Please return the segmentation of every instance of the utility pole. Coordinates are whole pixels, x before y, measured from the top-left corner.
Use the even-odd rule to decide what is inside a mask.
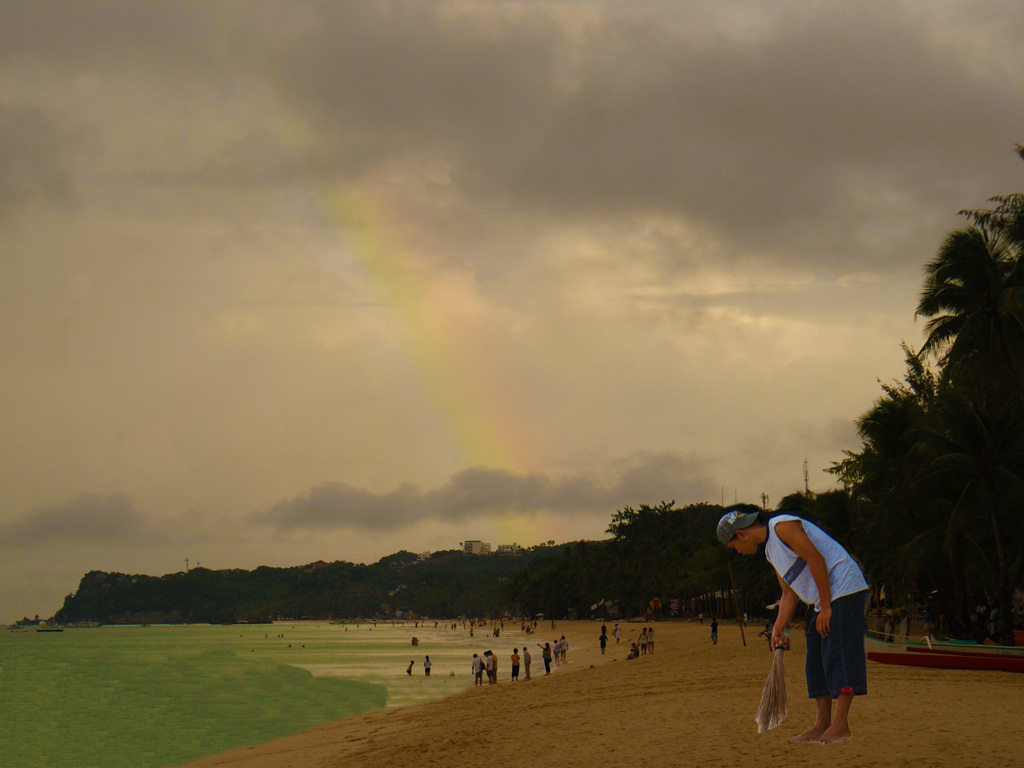
[[[805,457],[803,464],[803,471],[805,486],[805,494],[809,495],[809,481],[808,462]]]
[[[189,558],[185,558],[186,568],[186,573],[188,573],[189,567]]]
[[[767,510],[768,502],[769,498],[767,494],[761,492],[762,508],[763,510]]]

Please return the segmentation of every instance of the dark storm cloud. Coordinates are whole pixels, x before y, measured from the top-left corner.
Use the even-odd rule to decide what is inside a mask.
[[[164,538],[135,507],[131,499],[122,494],[102,495],[83,494],[65,503],[35,508],[12,522],[0,525],[0,546],[14,550],[24,547],[34,547],[60,543],[76,542],[80,544],[105,542],[129,545],[143,541],[153,543]]]
[[[213,109],[245,89],[269,86],[312,132],[310,142],[296,145],[255,126],[242,130],[211,160],[175,163],[177,177],[161,169],[162,184],[278,185],[290,178],[354,181],[368,171],[412,159],[444,161],[462,198],[567,219],[655,213],[672,215],[716,233],[728,254],[756,252],[817,267],[889,267],[924,218],[955,212],[977,198],[1000,193],[979,180],[1004,164],[1009,169],[1024,110],[1024,90],[1007,86],[1007,75],[1024,67],[1020,46],[1005,44],[1024,36],[1024,12],[1018,4],[776,4],[770,14],[753,3],[747,12],[764,19],[756,34],[736,34],[744,7],[728,22],[719,3],[524,4],[416,2],[368,3],[12,3],[0,12],[1,38],[13,63],[30,69],[39,58],[75,72],[137,72],[178,103],[167,119],[190,124],[190,99],[196,112]],[[1003,53],[986,62],[967,50],[949,29],[968,23]],[[878,234],[862,220],[880,215],[894,231],[890,248],[864,244]],[[34,178],[50,178],[43,165]]]
[[[454,180],[469,194],[563,216],[658,211],[710,225],[747,249],[780,245],[813,220],[817,262],[854,255],[844,240],[852,225],[851,198],[888,200],[896,216],[920,209],[956,207],[974,166],[990,164],[992,151],[1010,153],[1024,94],[1007,90],[948,45],[936,46],[914,17],[888,9],[859,6],[855,25],[845,13],[801,13],[756,40],[735,39],[711,30],[702,39],[688,36],[659,16],[673,7],[661,5],[656,13],[608,9],[605,21],[573,36],[539,12],[494,28],[487,17],[450,19],[418,4],[416,13],[394,13],[396,5],[321,8],[323,25],[277,50],[268,74],[285,98],[316,121],[326,142],[336,136],[339,170],[353,171],[396,154],[433,153],[451,163]],[[1020,12],[1004,22],[1020,26]]]
[[[56,120],[41,109],[32,107],[16,107],[0,104],[0,217],[5,212],[10,213],[11,208],[29,200],[41,199],[53,205],[71,205],[78,199],[72,172],[68,166],[73,149],[84,144],[82,137],[59,125]]]
[[[634,456],[623,462],[606,478],[578,475],[555,479],[542,474],[518,475],[507,471],[476,467],[456,473],[442,487],[423,492],[407,485],[389,493],[377,494],[342,483],[325,484],[300,497],[281,501],[266,512],[253,515],[252,520],[284,530],[307,529],[358,529],[391,531],[424,519],[454,522],[475,518],[515,514],[557,513],[611,515],[619,505],[658,504],[662,500],[712,498],[715,489],[700,463],[668,453],[644,454]]]

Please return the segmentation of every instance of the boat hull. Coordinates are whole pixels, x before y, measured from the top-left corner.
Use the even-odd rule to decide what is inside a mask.
[[[934,643],[930,646],[923,643],[893,643],[866,637],[865,646],[867,658],[880,663],[930,668],[1003,671],[1024,673],[1024,648],[1017,648],[1001,646],[980,646]]]

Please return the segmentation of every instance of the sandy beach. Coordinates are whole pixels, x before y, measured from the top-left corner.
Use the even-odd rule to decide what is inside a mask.
[[[599,651],[600,622],[557,622],[555,630],[544,624],[536,637],[507,629],[495,649],[527,644],[533,649],[533,679],[510,683],[508,658],[501,658],[500,685],[473,688],[434,703],[374,712],[268,742],[207,757],[187,764],[191,768],[304,768],[425,766],[476,767],[497,759],[532,766],[654,765],[659,766],[781,766],[820,765],[823,759],[841,760],[844,766],[926,766],[1009,765],[1019,763],[1023,743],[1019,727],[1024,710],[1024,676],[1010,673],[918,669],[869,663],[869,696],[857,698],[851,711],[852,740],[837,745],[791,744],[787,740],[813,723],[813,707],[804,689],[802,629],[793,631],[793,651],[785,657],[790,716],[777,729],[758,735],[754,718],[772,659],[765,640],[756,636],[763,626],[747,626],[744,645],[736,623],[721,623],[718,646],[711,645],[708,622],[656,622],[655,653],[627,662],[628,638],[637,636],[643,624],[623,623],[622,643],[610,640],[606,656]],[[537,644],[564,634],[570,643],[567,663],[545,676]],[[462,674],[471,685],[468,657]]]

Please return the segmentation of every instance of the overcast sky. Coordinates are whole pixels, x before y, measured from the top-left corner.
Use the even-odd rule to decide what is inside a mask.
[[[1024,6],[1018,2],[764,2],[497,2],[141,2],[4,0],[0,16],[0,621],[53,613],[88,569],[163,575],[198,563],[213,569],[297,565],[320,559],[372,562],[392,552],[449,549],[470,538],[501,544],[603,538],[613,512],[625,505],[776,500],[803,487],[805,459],[812,492],[834,487],[823,469],[859,445],[853,422],[904,369],[901,341],[920,347],[923,323],[913,318],[924,265],[967,208],[1024,187],[1024,168],[1012,148],[1024,139]]]

